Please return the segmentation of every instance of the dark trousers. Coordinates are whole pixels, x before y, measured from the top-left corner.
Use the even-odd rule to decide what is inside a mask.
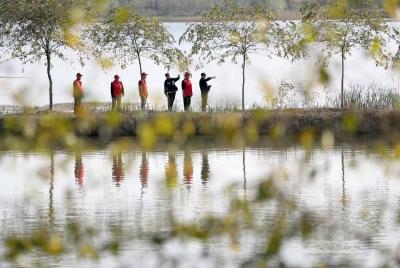
[[[191,103],[191,96],[187,97],[183,97],[184,106],[184,110],[187,111],[188,111]]]
[[[176,92],[169,92],[167,93],[168,103],[168,110],[171,111],[172,109],[175,98]]]
[[[114,110],[117,109],[117,111],[121,111],[121,96],[115,96],[117,97],[112,97],[112,111],[116,111]]]
[[[207,104],[208,100],[208,91],[202,91],[201,94],[202,102],[201,106],[201,110],[204,112],[206,109]]]
[[[147,99],[147,97],[145,96],[140,96],[141,100],[141,110],[145,110]]]

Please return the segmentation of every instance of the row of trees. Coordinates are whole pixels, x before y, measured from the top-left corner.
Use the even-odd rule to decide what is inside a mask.
[[[225,1],[223,7],[217,5],[204,16],[201,23],[194,23],[190,25],[179,41],[192,44],[191,51],[183,52],[174,46],[176,42],[165,26],[155,18],[140,15],[130,8],[119,7],[110,9],[106,0],[85,1],[81,0],[38,0],[34,1],[16,0],[2,0],[2,8],[0,12],[0,41],[1,49],[26,63],[45,59],[49,84],[49,96],[50,110],[53,106],[53,82],[51,73],[52,61],[55,56],[66,61],[65,52],[69,49],[75,50],[82,60],[93,55],[103,63],[118,64],[123,68],[137,62],[142,73],[142,57],[147,58],[168,68],[177,67],[182,70],[188,67],[190,59],[196,58],[197,67],[213,62],[223,63],[228,60],[242,65],[242,109],[244,110],[246,66],[250,63],[250,55],[256,53],[268,56],[274,55],[295,61],[306,56],[317,47],[321,54],[320,61],[321,70],[318,75],[320,81],[326,82],[329,77],[326,71],[326,66],[333,55],[340,54],[342,67],[341,91],[343,108],[343,100],[345,61],[348,55],[356,49],[367,51],[377,64],[388,67],[393,57],[386,50],[386,44],[390,38],[400,40],[398,31],[388,26],[382,13],[375,9],[373,2],[362,0],[332,0],[326,5],[321,5],[317,2],[310,2],[301,9],[303,19],[301,23],[276,21],[273,12],[268,12],[262,7],[243,7],[232,1]]]

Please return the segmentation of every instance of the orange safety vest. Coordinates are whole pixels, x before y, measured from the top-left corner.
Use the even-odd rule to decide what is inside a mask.
[[[142,79],[139,82],[139,93],[141,97],[148,97],[148,92],[146,80]]]
[[[81,97],[83,94],[83,90],[82,81],[78,80],[74,80],[73,85],[73,96],[76,97]]]

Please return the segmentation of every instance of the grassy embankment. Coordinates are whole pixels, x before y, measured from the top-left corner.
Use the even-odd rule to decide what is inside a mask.
[[[128,112],[120,113],[98,112],[87,112],[75,117],[72,113],[54,112],[24,113],[4,116],[0,118],[0,134],[2,138],[0,144],[5,148],[21,148],[21,142],[30,148],[36,148],[45,147],[52,144],[67,147],[73,147],[83,140],[102,140],[120,138],[136,142],[143,148],[150,149],[159,142],[172,142],[176,144],[182,144],[194,137],[206,137],[211,140],[225,142],[232,144],[250,144],[262,141],[279,142],[299,142],[304,145],[311,146],[328,137],[328,141],[349,141],[361,138],[367,138],[376,141],[377,139],[395,144],[400,136],[400,111],[365,110],[313,109],[287,109],[283,110],[257,110],[242,112],[201,113],[165,112]]]

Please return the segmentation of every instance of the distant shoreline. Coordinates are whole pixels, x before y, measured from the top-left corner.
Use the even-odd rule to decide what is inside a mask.
[[[168,23],[183,23],[202,22],[202,16],[198,15],[200,16],[156,16],[161,22]],[[301,20],[302,18],[301,13],[298,11],[278,11],[277,14],[276,20]],[[386,18],[386,21],[391,22],[399,22],[400,20],[391,18]]]
[[[182,23],[186,22],[190,23],[191,22],[201,22],[202,20],[202,16],[175,16],[177,17],[169,16],[161,16],[157,18],[162,22],[169,23],[179,22]],[[277,13],[277,20],[300,20],[301,18],[301,13],[297,11],[280,11],[278,12]]]

